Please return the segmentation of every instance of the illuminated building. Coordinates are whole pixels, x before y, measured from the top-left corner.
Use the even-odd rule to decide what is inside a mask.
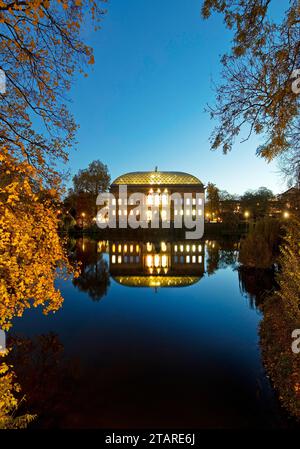
[[[123,285],[139,287],[170,287],[187,286],[198,282],[204,274],[204,243],[200,241],[189,243],[185,241],[173,242],[158,241],[154,242],[139,242],[128,241],[124,242],[111,242],[109,246],[109,259],[110,273],[114,280]]]
[[[193,220],[203,220],[204,202],[204,187],[202,182],[194,176],[183,172],[173,172],[152,171],[148,172],[134,172],[125,174],[120,176],[113,181],[110,188],[110,193],[113,194],[109,206],[113,208],[112,212],[115,216],[117,221],[124,220],[133,215],[139,213],[136,207],[138,205],[131,200],[131,195],[137,193],[144,194],[146,214],[144,221],[148,223],[157,219],[159,224],[158,227],[172,227],[176,219],[184,215],[193,218]],[[120,187],[126,187],[126,197],[120,196]]]

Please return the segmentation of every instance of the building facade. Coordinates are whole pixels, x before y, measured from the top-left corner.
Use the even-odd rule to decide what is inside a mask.
[[[129,217],[136,216],[140,221],[142,227],[149,227],[150,223],[156,222],[156,225],[151,227],[165,228],[174,226],[174,223],[189,217],[194,221],[204,220],[204,185],[200,180],[191,174],[180,172],[166,172],[157,170],[148,172],[132,172],[120,176],[113,181],[110,188],[111,197],[109,201],[109,207],[117,222],[126,221]],[[136,202],[133,198],[136,193],[143,193],[144,209],[146,213],[139,217],[141,213]]]

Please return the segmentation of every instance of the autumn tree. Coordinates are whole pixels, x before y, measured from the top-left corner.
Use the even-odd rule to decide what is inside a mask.
[[[249,139],[253,133],[264,136],[264,142],[257,148],[257,153],[268,161],[281,154],[291,149],[300,149],[300,125],[299,118],[300,96],[295,94],[292,88],[292,79],[295,75],[295,70],[300,68],[300,18],[299,1],[293,0],[289,1],[289,6],[283,14],[283,19],[280,23],[274,21],[270,12],[271,4],[276,3],[270,0],[250,0],[246,2],[242,0],[235,1],[229,0],[204,0],[202,8],[202,17],[207,18],[214,12],[221,13],[224,17],[225,26],[233,32],[233,45],[230,53],[223,56],[221,60],[223,67],[222,77],[224,81],[217,87],[216,98],[216,104],[210,108],[211,116],[216,119],[218,123],[213,132],[211,142],[213,149],[222,148],[225,154],[230,151],[238,135],[243,132],[243,141]]]
[[[222,57],[221,62],[223,66],[222,81],[216,88],[216,104],[209,108],[211,115],[217,122],[211,137],[211,149],[222,148],[224,153],[230,151],[238,136],[243,133],[242,142],[248,139],[254,134],[259,135],[262,142],[257,149],[257,154],[269,161],[279,156],[284,167],[285,175],[299,186],[300,160],[300,82],[299,78],[300,60],[300,9],[298,0],[290,0],[280,20],[274,21],[271,10],[272,5],[280,3],[270,0],[203,0],[202,5],[202,17],[207,18],[214,12],[223,14],[225,26],[231,30],[233,35],[231,51]],[[299,217],[293,217],[287,228],[287,239],[282,247],[284,260],[278,279],[281,288],[280,292],[264,304],[264,318],[261,328],[263,356],[269,373],[279,391],[282,402],[294,415],[300,418],[300,407],[299,394],[300,388],[299,373],[299,358],[292,353],[290,347],[291,331],[299,322],[299,231],[300,224]]]
[[[265,187],[261,187],[256,190],[247,190],[241,197],[240,203],[243,210],[248,210],[251,216],[255,219],[263,217],[267,214],[270,206],[270,202],[274,197],[273,192],[269,189]]]
[[[216,185],[212,183],[208,183],[207,187],[206,188],[206,213],[208,213],[211,219],[212,218],[217,217],[219,213],[220,204],[219,191],[219,190]]]
[[[43,305],[45,311],[56,310],[62,302],[60,292],[53,286],[58,267],[65,268],[67,263],[62,243],[58,236],[57,206],[61,189],[61,177],[57,166],[68,159],[68,152],[74,143],[76,124],[67,107],[66,94],[71,85],[73,75],[76,71],[83,72],[85,65],[94,63],[92,49],[81,40],[81,27],[85,21],[96,26],[104,11],[99,8],[100,1],[92,0],[25,0],[19,1],[1,0],[0,5],[0,67],[6,78],[6,92],[0,93],[1,104],[0,115],[0,230],[0,326],[8,328],[14,315],[20,316],[25,308],[31,305]]]
[[[85,169],[80,169],[78,173],[73,178],[73,185],[64,201],[65,206],[67,209],[72,210],[73,215],[78,217],[83,213],[87,216],[87,221],[91,221],[93,217],[95,217],[97,212],[96,201],[98,194],[108,190],[110,183],[110,175],[107,166],[97,159],[89,164],[89,166]]]

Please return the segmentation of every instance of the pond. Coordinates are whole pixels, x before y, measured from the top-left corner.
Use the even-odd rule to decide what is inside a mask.
[[[15,318],[8,338],[13,348],[11,356],[18,380],[26,397],[25,410],[39,415],[32,427],[59,428],[260,428],[294,427],[294,423],[281,408],[263,367],[259,343],[259,326],[262,316],[259,306],[267,292],[272,289],[274,281],[271,274],[265,275],[260,279],[238,272],[239,241],[204,240],[200,242],[160,241],[126,241],[122,239],[111,241],[95,241],[85,238],[70,241],[70,258],[82,262],[82,273],[79,279],[56,282],[64,297],[63,307],[55,314],[43,315],[39,309],[26,310],[22,318]]]

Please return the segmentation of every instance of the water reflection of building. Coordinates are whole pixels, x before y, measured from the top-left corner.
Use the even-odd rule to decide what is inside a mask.
[[[195,220],[199,220],[203,219],[204,198],[204,185],[200,180],[191,174],[180,172],[162,172],[157,170],[149,172],[134,172],[125,174],[115,179],[111,184],[110,191],[114,196],[110,205],[112,208],[112,214],[116,216],[117,222],[135,213],[138,217],[139,211],[135,209],[134,203],[129,200],[130,195],[137,192],[143,193],[146,197],[147,213],[146,221],[149,222],[155,218],[152,214],[158,214],[159,223],[159,227],[169,223],[171,226],[177,216],[189,215]],[[126,186],[127,190],[127,198],[119,198],[119,186]],[[171,200],[171,194],[177,194],[175,198]]]
[[[190,285],[199,281],[204,274],[204,246],[203,242],[166,242],[162,241],[158,242],[133,242],[135,241],[123,242],[111,242],[109,245],[109,263],[111,276],[120,284],[129,286],[152,287],[177,287]]]

